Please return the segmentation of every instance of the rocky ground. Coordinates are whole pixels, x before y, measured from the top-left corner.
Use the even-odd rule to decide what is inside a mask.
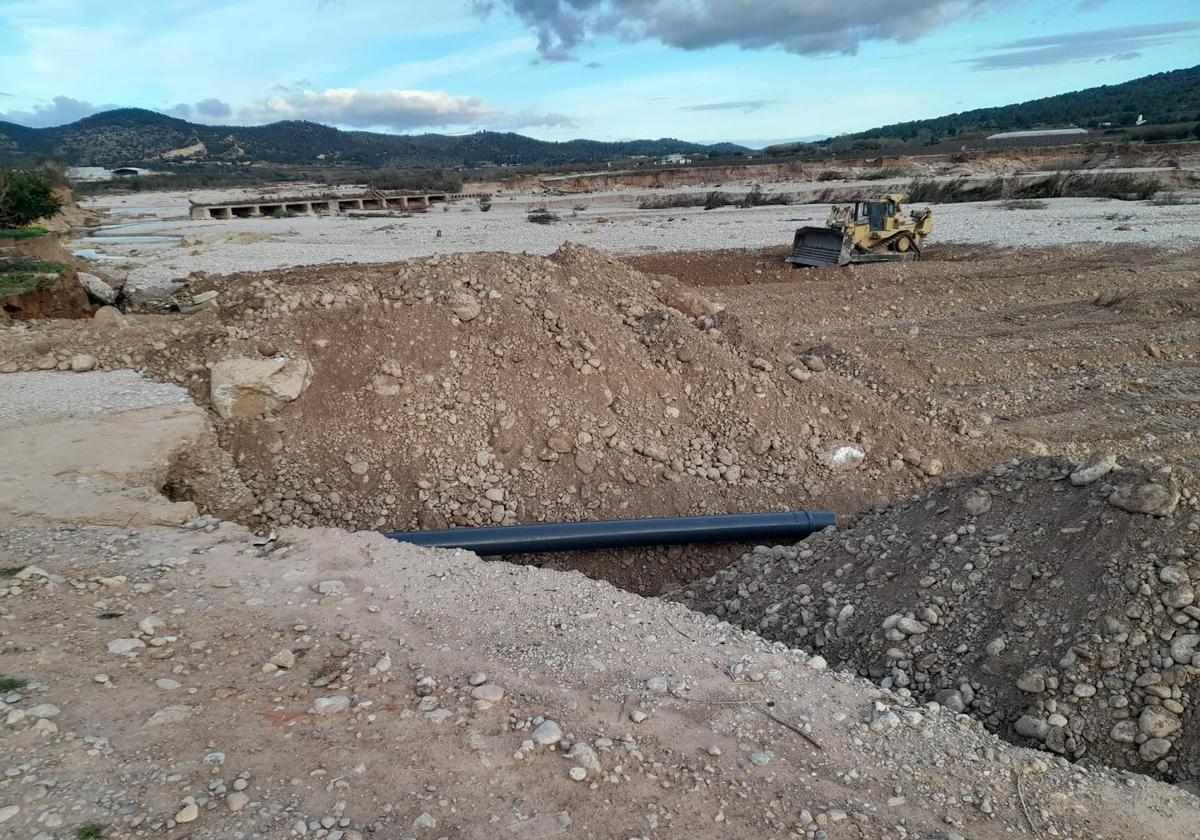
[[[830,670],[822,659],[660,600],[642,598],[579,575],[480,560],[467,553],[415,549],[377,536],[324,529],[283,529],[268,539],[196,512],[187,500],[153,510],[133,500],[120,527],[74,523],[72,500],[50,497],[41,509],[0,513],[0,669],[5,680],[0,700],[0,827],[11,837],[324,838],[754,837],[990,840],[1016,836],[1129,839],[1200,836],[1200,811],[1189,794],[1135,774],[1083,768],[1047,754],[1007,745],[947,704],[924,702]],[[155,492],[162,462],[178,459],[194,430],[167,432],[147,408],[179,409],[183,392],[109,373],[60,373],[25,379],[4,394],[52,440],[87,437],[70,473],[44,479],[135,496]],[[123,397],[98,406],[85,399],[50,409],[59,380],[87,390],[109,385]],[[0,467],[4,484],[28,480],[37,454],[14,450]],[[117,427],[130,437],[159,436],[157,444],[117,457],[104,448]],[[10,434],[24,427],[19,409],[2,422]],[[65,420],[93,422],[62,431]],[[58,422],[39,422],[52,409]]]
[[[1193,581],[1200,580],[1200,503],[1193,476],[1166,468],[1148,472],[1118,467],[1116,457],[1099,455],[1076,465],[1048,458],[1010,462],[979,476],[956,478],[914,497],[908,504],[865,516],[850,528],[812,538],[799,546],[760,547],[715,576],[669,597],[785,643],[821,653],[832,662],[921,701],[930,700],[970,714],[1007,739],[1038,745],[1075,760],[1134,769],[1194,785],[1200,774],[1200,744],[1194,684],[1200,673],[1200,616]]]

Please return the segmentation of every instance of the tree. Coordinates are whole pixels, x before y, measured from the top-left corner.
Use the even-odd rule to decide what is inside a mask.
[[[51,181],[44,176],[36,173],[11,170],[0,170],[0,228],[18,228],[23,227],[39,219],[53,216],[61,209],[61,201],[54,195]]]

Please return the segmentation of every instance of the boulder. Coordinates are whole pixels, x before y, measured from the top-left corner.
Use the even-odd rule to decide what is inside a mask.
[[[305,359],[291,359],[280,356],[271,359],[237,358],[225,360],[216,364],[211,371],[210,390],[213,408],[223,419],[246,418],[259,418],[272,415],[282,403],[293,401],[301,395],[311,381],[312,365]]]
[[[103,304],[110,305],[116,301],[118,294],[116,290],[101,278],[93,274],[81,272],[77,275],[80,283],[91,297]]]
[[[1169,515],[1177,507],[1180,497],[1179,491],[1171,486],[1153,482],[1137,484],[1128,484],[1117,488],[1109,497],[1108,502],[1116,507],[1129,512],[1160,516]]]
[[[1110,453],[1096,452],[1069,474],[1071,483],[1076,486],[1083,486],[1093,483],[1114,470],[1117,465],[1116,456]]]

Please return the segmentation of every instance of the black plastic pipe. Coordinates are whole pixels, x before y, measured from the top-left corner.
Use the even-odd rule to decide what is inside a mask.
[[[459,548],[490,556],[515,554],[725,541],[767,543],[801,539],[837,523],[833,512],[800,510],[787,512],[596,521],[438,530],[389,532],[384,534],[389,538],[426,547]]]

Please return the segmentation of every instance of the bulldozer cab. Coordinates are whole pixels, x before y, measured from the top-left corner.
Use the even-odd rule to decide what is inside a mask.
[[[856,220],[867,220],[870,230],[875,231],[887,229],[887,220],[894,216],[896,211],[895,204],[891,199],[886,201],[862,201],[857,203],[856,210]]]

